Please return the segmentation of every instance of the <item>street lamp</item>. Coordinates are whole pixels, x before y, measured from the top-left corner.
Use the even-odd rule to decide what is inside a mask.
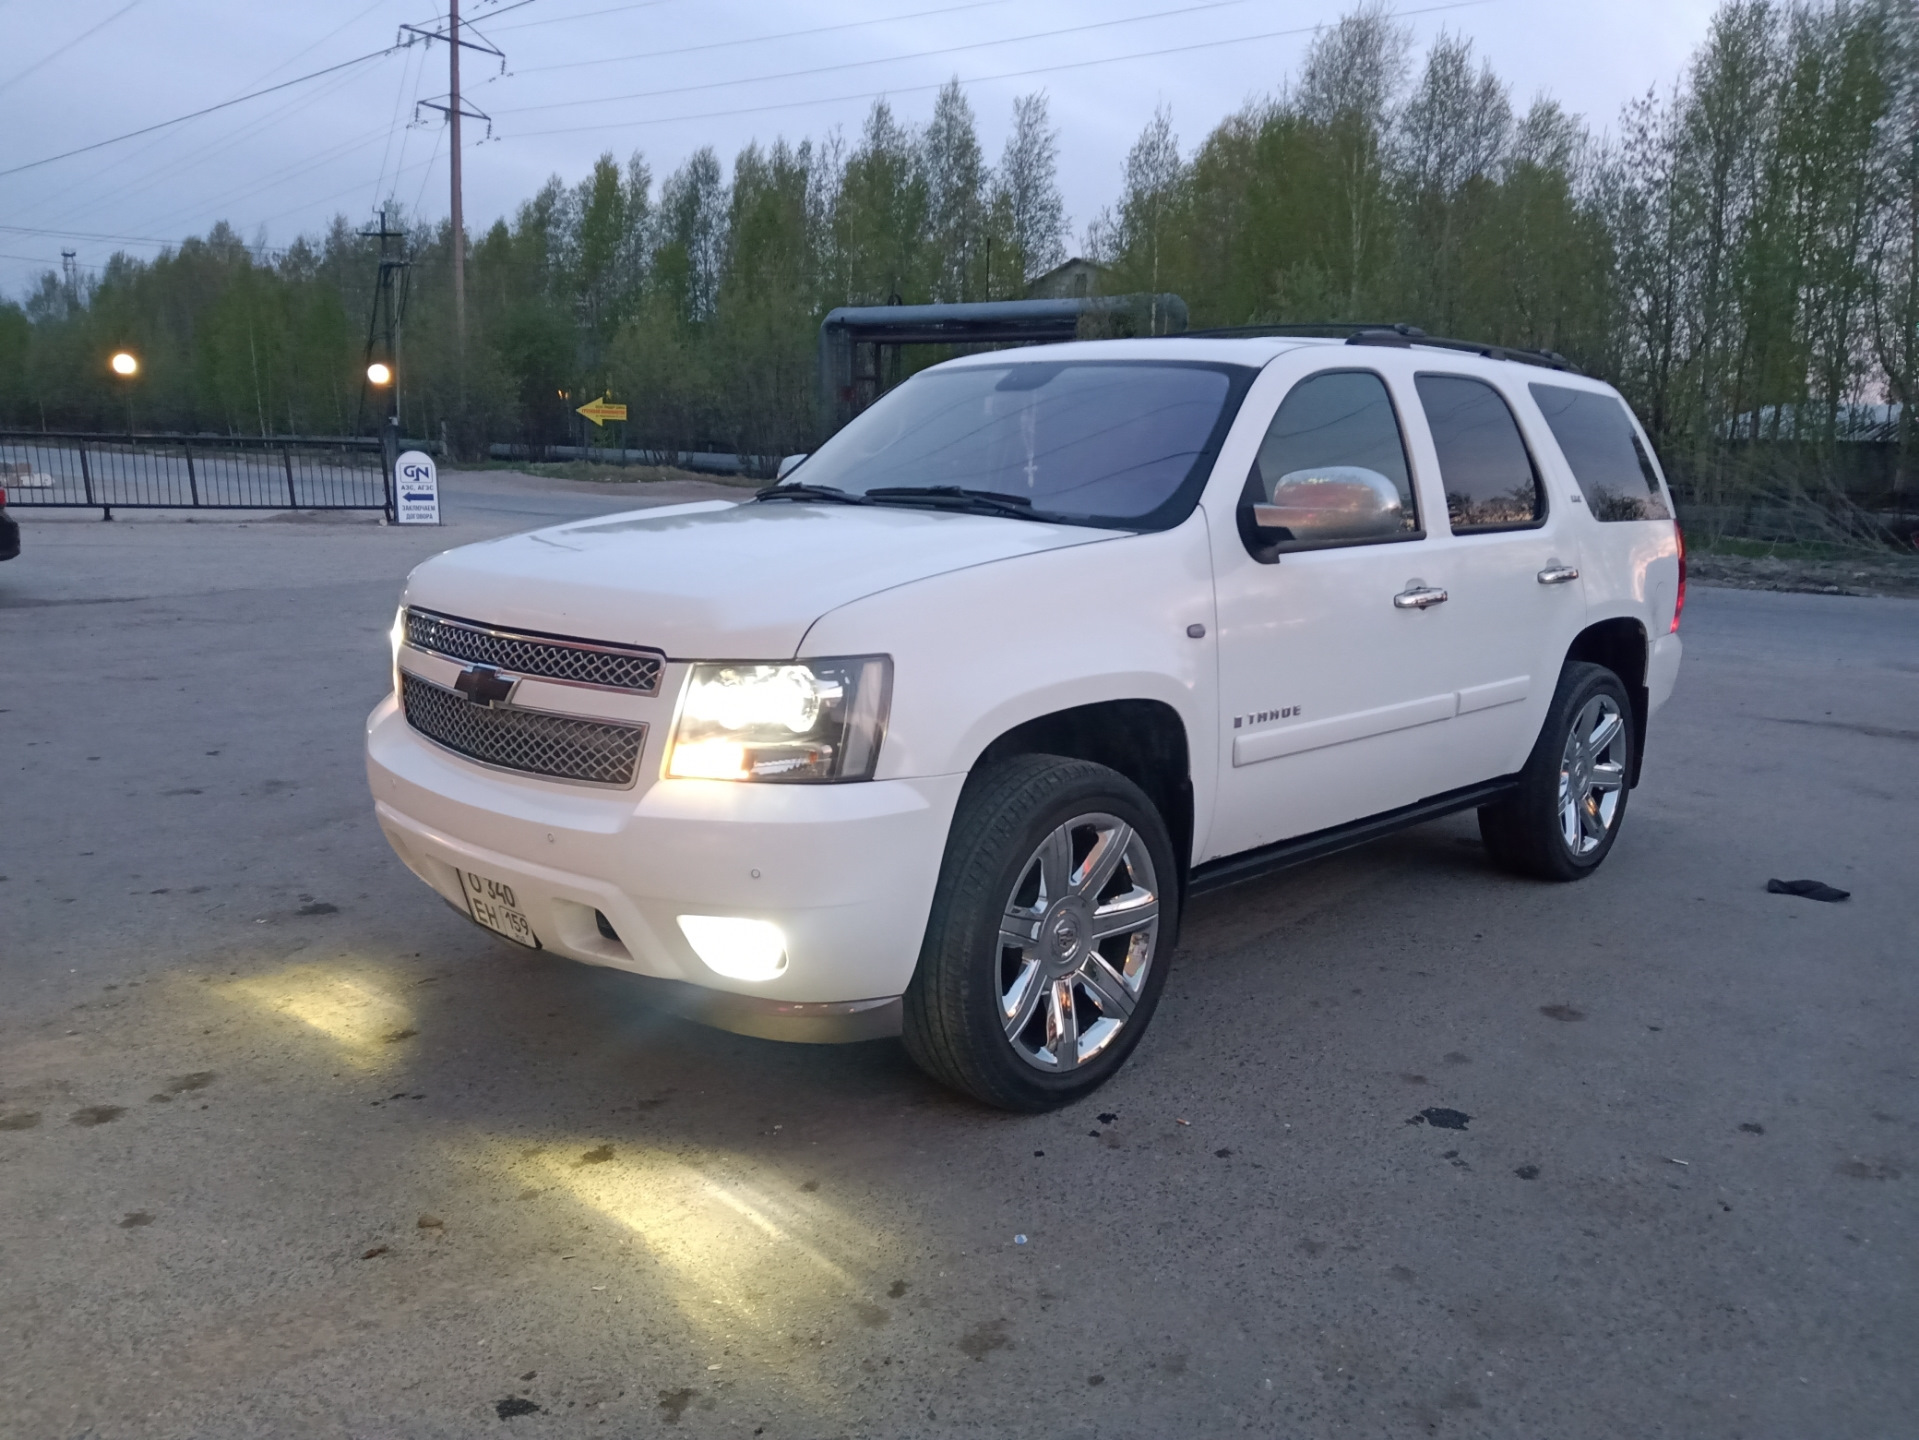
[[[393,370],[385,363],[376,361],[368,365],[366,372],[367,380],[376,387],[383,387],[389,385],[393,379]]]
[[[109,367],[114,376],[120,381],[127,410],[129,438],[133,435],[135,428],[133,402],[133,381],[140,368],[138,357],[126,350],[119,350],[110,357]]]

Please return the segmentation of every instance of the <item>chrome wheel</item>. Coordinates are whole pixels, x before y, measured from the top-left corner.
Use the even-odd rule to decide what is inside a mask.
[[[1559,828],[1566,847],[1575,857],[1589,855],[1604,843],[1617,816],[1624,791],[1627,742],[1625,722],[1620,706],[1607,694],[1590,698],[1578,713],[1570,729],[1561,762],[1559,780]]]
[[[1005,905],[1000,925],[998,980],[1000,1021],[1014,1052],[1029,1065],[1050,1073],[1069,1071],[1092,1059],[1111,1044],[1134,1013],[1154,957],[1161,916],[1155,868],[1143,836],[1111,814],[1093,813],[1075,817],[1050,832],[1027,861]]]

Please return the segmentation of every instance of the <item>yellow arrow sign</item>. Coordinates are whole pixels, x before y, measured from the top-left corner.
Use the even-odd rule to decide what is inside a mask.
[[[603,426],[608,420],[627,421],[627,406],[623,403],[614,403],[604,399],[596,399],[578,408],[577,412],[598,426]]]

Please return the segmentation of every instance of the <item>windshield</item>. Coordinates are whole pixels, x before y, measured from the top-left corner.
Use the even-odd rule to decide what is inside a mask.
[[[1152,529],[1176,524],[1191,512],[1204,476],[1253,372],[1232,366],[1171,362],[1028,362],[925,371],[889,393],[836,434],[791,477],[794,484],[835,489],[897,503],[914,503],[910,491],[983,492],[1030,504],[1036,518]]]

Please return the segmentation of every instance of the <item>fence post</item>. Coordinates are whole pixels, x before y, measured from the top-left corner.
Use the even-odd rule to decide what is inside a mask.
[[[290,447],[283,446],[282,451],[285,470],[289,508],[297,509],[297,502],[295,490],[293,470],[290,455]]]
[[[88,454],[84,441],[80,441],[77,446],[82,470],[84,502],[90,507],[94,502]],[[103,520],[111,520],[111,507],[103,505]]]
[[[188,471],[192,505],[198,509],[200,502],[194,458],[189,444],[183,442],[183,449],[186,458]]]

